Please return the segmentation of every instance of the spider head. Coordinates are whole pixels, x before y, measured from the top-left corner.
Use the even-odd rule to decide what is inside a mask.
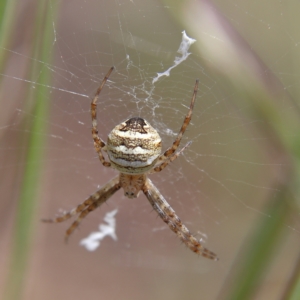
[[[131,174],[120,173],[120,184],[124,191],[124,195],[129,198],[137,198],[145,183],[146,178],[146,174],[130,175]]]
[[[108,136],[107,145],[107,152],[113,168],[114,168],[123,173],[132,174],[141,174],[146,172],[154,166],[161,152],[161,139],[157,131],[145,120],[138,117],[134,117],[123,122],[115,127]]]
[[[133,198],[137,198],[139,195],[140,191],[135,190],[137,189],[129,189],[132,188],[130,185],[128,190],[128,188],[125,189],[124,187],[124,195],[127,197],[132,199]]]

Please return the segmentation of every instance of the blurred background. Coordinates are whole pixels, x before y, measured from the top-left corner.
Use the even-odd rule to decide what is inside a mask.
[[[1,299],[280,299],[299,299],[299,148],[300,113],[299,108],[299,4],[295,2],[246,1],[169,1],[142,0],[98,1],[58,1],[1,1],[0,8],[0,99],[2,104],[0,112],[0,194],[0,283]],[[101,94],[98,105],[98,127],[100,136],[105,140],[112,128],[129,117],[138,116],[145,118],[161,135],[165,150],[175,139],[189,106],[196,78],[201,80],[191,123],[184,136],[181,147],[191,140],[191,146],[163,172],[150,177],[190,231],[220,258],[217,262],[196,255],[186,248],[155,213],[143,195],[136,199],[127,199],[120,190],[104,205],[89,215],[71,237],[68,243],[64,243],[64,234],[72,221],[59,224],[44,224],[40,220],[74,208],[117,174],[114,170],[103,168],[94,151],[91,134],[90,101],[103,78],[111,66],[116,66]],[[97,230],[100,224],[106,225],[105,215],[116,210],[116,240],[106,236],[95,251],[89,253],[79,242]],[[180,47],[189,38],[196,40],[185,48]],[[168,70],[170,76],[156,76]]]

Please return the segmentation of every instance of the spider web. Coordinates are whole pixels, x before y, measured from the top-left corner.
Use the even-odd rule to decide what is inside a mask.
[[[43,95],[50,104],[49,116],[44,121],[46,129],[40,133],[46,137],[42,167],[43,173],[39,194],[40,211],[36,219],[39,239],[45,234],[44,242],[49,248],[48,258],[53,250],[58,263],[48,267],[47,276],[50,282],[62,261],[69,263],[61,273],[66,277],[84,266],[89,266],[75,281],[85,274],[97,278],[102,267],[107,273],[121,269],[120,282],[128,270],[135,270],[133,277],[139,282],[138,274],[150,280],[149,287],[156,285],[148,278],[160,269],[166,277],[169,271],[172,277],[179,271],[188,273],[189,280],[205,272],[208,280],[221,269],[224,274],[229,267],[224,261],[217,267],[202,259],[196,258],[183,247],[166,225],[157,217],[143,194],[135,200],[125,198],[120,191],[98,210],[90,214],[71,239],[67,248],[61,241],[69,223],[52,226],[38,223],[40,218],[54,216],[59,209],[69,210],[80,203],[115,175],[113,170],[103,168],[95,154],[91,134],[90,101],[104,76],[112,65],[116,67],[100,95],[98,106],[98,134],[105,140],[111,129],[125,119],[136,116],[145,118],[161,135],[164,149],[173,143],[188,109],[196,78],[201,80],[191,123],[182,139],[181,146],[192,140],[192,143],[177,160],[160,173],[150,177],[188,228],[222,259],[234,256],[238,251],[244,236],[249,234],[259,219],[272,218],[264,208],[281,190],[272,184],[288,166],[269,146],[270,136],[268,131],[260,130],[268,122],[258,114],[248,113],[255,110],[255,104],[240,98],[239,83],[235,86],[224,78],[224,73],[236,71],[233,66],[222,66],[222,50],[226,54],[226,40],[219,39],[225,49],[208,49],[206,54],[204,40],[200,40],[194,31],[175,25],[169,14],[170,8],[158,1],[89,1],[62,2],[59,20],[53,20],[54,39],[49,54],[56,57],[51,65],[30,56],[25,42],[0,51],[8,55],[7,67],[1,75],[3,81],[1,122],[0,127],[2,157],[0,171],[6,175],[1,184],[2,195],[17,202],[19,178],[18,171],[28,164],[22,154],[25,146],[15,139],[29,134],[25,121],[37,118],[30,101],[22,97],[23,88],[36,89],[38,80],[46,70],[51,72],[52,80],[47,94]],[[280,118],[286,119],[296,107],[286,94],[297,95],[298,75],[289,58],[295,54],[300,38],[287,21],[290,10],[281,1],[270,7],[267,1],[255,4],[250,1],[218,1],[219,9],[228,21],[223,28],[230,25],[266,65],[262,64],[265,75],[279,80],[274,91],[282,108]],[[101,241],[100,247],[91,254],[79,246],[80,241],[98,228],[107,213],[117,210],[114,238]],[[221,35],[207,31],[204,19],[195,18],[204,28],[200,31],[207,39],[218,40]],[[29,79],[24,69],[33,62],[39,67],[36,80]],[[286,225],[291,234],[299,234],[299,221],[286,220]],[[40,260],[31,273],[36,277],[42,267]],[[73,299],[65,296],[67,288],[57,294],[56,298]],[[2,219],[10,225],[11,219],[2,213]],[[108,295],[116,295],[109,287],[105,290]],[[189,38],[196,41],[182,48]],[[295,134],[286,130],[284,137]],[[66,285],[73,284],[70,278]],[[40,287],[39,293],[46,292]],[[208,298],[214,293],[207,292]]]

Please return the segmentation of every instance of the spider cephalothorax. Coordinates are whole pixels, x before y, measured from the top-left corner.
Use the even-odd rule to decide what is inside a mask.
[[[94,142],[94,146],[100,161],[106,167],[112,167],[121,173],[118,176],[112,179],[105,185],[81,204],[72,210],[57,218],[43,220],[46,222],[61,222],[66,220],[77,214],[77,218],[66,232],[66,240],[86,215],[97,208],[107,200],[117,191],[122,187],[127,198],[136,198],[139,194],[142,191],[154,209],[162,219],[181,240],[186,246],[194,252],[211,259],[218,260],[217,256],[212,252],[203,246],[190,232],[167,202],[163,196],[148,177],[148,174],[162,171],[168,164],[176,159],[186,148],[190,143],[186,145],[180,150],[176,152],[185,131],[190,122],[198,88],[198,80],[196,80],[194,91],[189,110],[185,118],[179,133],[172,145],[165,152],[161,154],[161,139],[157,131],[144,119],[137,117],[131,118],[116,126],[110,133],[106,143],[98,136],[97,123],[97,101],[102,88],[113,70],[113,66],[104,78],[93,99],[91,105],[92,129],[92,135]],[[102,150],[107,152],[108,160],[103,156]]]

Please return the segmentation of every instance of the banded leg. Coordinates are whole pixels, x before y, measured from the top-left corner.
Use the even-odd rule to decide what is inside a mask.
[[[102,164],[106,167],[110,167],[111,163],[105,160],[105,159],[101,150],[105,146],[105,142],[99,137],[97,127],[97,101],[100,93],[105,84],[114,68],[115,67],[111,67],[111,68],[106,75],[103,80],[101,84],[97,90],[93,99],[91,103],[91,108],[92,128],[92,135],[94,142],[94,147]]]
[[[164,161],[152,169],[149,173],[150,174],[162,171],[163,169],[176,159],[177,159],[180,154],[188,147],[189,147],[192,142],[190,141],[179,151],[175,153]]]
[[[82,203],[75,208],[61,216],[54,219],[43,219],[42,222],[55,223],[62,222],[68,219],[77,214],[79,214],[78,218],[71,225],[66,232],[65,239],[66,241],[70,235],[78,226],[84,217],[89,213],[94,210],[102,204],[108,199],[117,191],[120,189],[119,175],[111,180],[99,190]]]
[[[179,133],[178,134],[177,138],[176,138],[171,147],[170,147],[159,157],[159,161],[164,161],[174,153],[177,149],[181,141],[183,135],[190,122],[195,101],[197,92],[198,90],[199,80],[196,80],[195,87],[194,85],[194,90],[190,106],[189,110],[185,118]]]
[[[150,179],[147,179],[143,189],[145,195],[154,209],[159,215],[161,218],[170,228],[181,240],[190,250],[207,258],[215,260],[218,260],[217,255],[206,248],[192,235],[188,229],[182,222],[175,212],[170,206],[158,190],[153,184]]]
[[[67,230],[65,236],[65,241],[67,241],[69,236],[71,235],[74,230],[78,227],[83,218],[84,218],[91,212],[101,205],[107,200],[117,191],[120,189],[119,176],[117,176],[111,180],[98,191],[94,194],[91,197],[93,201],[92,203],[83,210],[81,212],[77,218]]]
[[[81,212],[87,207],[93,203],[93,198],[100,190],[94,194],[92,195],[82,203],[77,206],[70,211],[65,213],[61,216],[57,217],[53,219],[43,219],[40,221],[47,223],[58,223],[63,222],[69,219],[75,215]]]

